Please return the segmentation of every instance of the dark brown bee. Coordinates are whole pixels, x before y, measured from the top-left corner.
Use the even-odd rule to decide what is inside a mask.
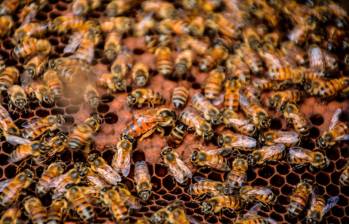
[[[291,195],[290,198],[290,203],[288,207],[289,215],[295,217],[299,215],[304,209],[308,203],[309,198],[313,190],[312,186],[308,180],[303,180],[299,183],[298,183],[295,189]]]
[[[167,101],[157,92],[152,91],[154,90],[143,88],[139,88],[134,90],[128,95],[127,100],[127,104],[131,107],[135,107],[139,108],[144,107],[142,106],[152,107],[164,104]]]
[[[180,122],[178,122],[178,124],[173,127],[167,139],[167,141],[168,145],[175,148],[179,146],[183,141],[185,136],[187,133],[187,126]]]
[[[183,108],[186,104],[188,100],[189,94],[189,92],[187,88],[183,86],[178,86],[180,87],[176,87],[173,91],[172,98],[172,104],[173,104],[175,108]]]

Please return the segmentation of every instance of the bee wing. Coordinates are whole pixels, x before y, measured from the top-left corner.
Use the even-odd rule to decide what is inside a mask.
[[[280,151],[284,151],[286,149],[285,145],[281,144],[275,144],[277,145],[267,146],[266,145],[267,149],[265,151],[264,149],[265,155],[265,157],[268,158],[277,153]]]
[[[246,107],[250,106],[250,103],[245,95],[240,91],[239,94],[239,101],[240,105]]]
[[[291,147],[289,150],[289,154],[293,157],[304,159],[308,160],[309,159],[309,155],[307,153],[304,148],[300,147]]]
[[[31,142],[30,140],[20,137],[12,135],[6,135],[6,141],[12,145],[16,146],[14,145],[26,144],[30,144]]]
[[[287,131],[289,132],[285,132],[279,133],[279,134],[277,138],[275,138],[274,142],[283,143],[297,143],[299,140],[299,134],[297,132],[291,131]]]
[[[200,182],[208,180],[208,179],[205,178],[201,176],[194,176],[193,178],[196,182]]]
[[[252,216],[257,215],[257,214],[261,209],[262,208],[262,204],[261,203],[257,203],[251,207],[243,216],[243,218],[251,217]]]
[[[101,177],[102,177],[109,183],[113,185],[117,185],[117,183],[121,181],[121,176],[115,171],[111,168],[111,167],[107,166],[104,168],[97,168],[97,171]]]
[[[168,163],[167,163],[169,168],[177,182],[182,183],[184,182],[186,178],[191,178],[192,176],[192,174],[190,170],[181,159],[177,158],[176,159],[174,162]]]
[[[36,118],[32,118],[31,120],[28,120],[21,124],[21,127],[26,128],[30,128],[35,124],[37,123],[40,118],[34,117]]]
[[[332,130],[338,122],[339,120],[339,115],[341,114],[342,110],[343,109],[338,108],[334,113],[331,119],[329,126],[329,130]]]
[[[323,210],[323,214],[325,214],[338,203],[339,199],[339,197],[338,196],[334,196],[329,198],[328,199],[326,203],[326,205]]]
[[[73,33],[70,37],[68,44],[66,45],[64,49],[64,53],[72,53],[76,51],[79,46],[81,42],[83,37],[83,33],[81,32],[77,32]]]
[[[9,183],[12,179],[7,179],[0,182],[0,192],[4,191],[3,190]]]
[[[343,141],[348,141],[349,139],[349,134],[345,134],[347,135],[343,135],[336,138],[337,141],[340,141],[338,140]]]

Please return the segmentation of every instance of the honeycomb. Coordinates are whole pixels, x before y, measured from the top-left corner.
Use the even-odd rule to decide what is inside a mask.
[[[277,197],[277,203],[268,210],[262,208],[259,214],[265,217],[271,217],[279,223],[294,223],[304,221],[298,218],[291,218],[287,216],[287,208],[289,195],[300,180],[305,178],[310,179],[317,183],[316,192],[327,197],[338,195],[340,199],[337,205],[325,216],[323,223],[349,223],[349,187],[339,186],[339,176],[349,157],[349,143],[342,142],[330,150],[326,150],[326,154],[331,161],[328,167],[320,171],[312,172],[306,167],[299,169],[295,169],[285,162],[277,162],[255,167],[249,169],[247,185],[270,186]],[[231,223],[236,214],[224,212],[214,215],[204,215],[200,207],[201,201],[188,194],[188,186],[192,181],[185,185],[178,184],[168,172],[167,168],[160,162],[160,151],[166,144],[166,140],[158,135],[154,135],[138,143],[133,155],[130,175],[122,180],[134,195],[136,194],[133,178],[134,162],[142,160],[147,160],[153,186],[153,194],[147,203],[142,202],[142,208],[131,213],[131,222],[135,222],[139,218],[145,216],[150,217],[154,212],[176,200],[180,200],[184,202],[186,214],[194,218],[200,223]],[[97,112],[101,114],[105,121],[101,130],[95,138],[95,147],[110,165],[114,152],[106,147],[117,142],[123,128],[131,121],[134,110],[128,107],[126,101],[127,93],[109,94],[102,89],[98,89],[102,94],[102,103],[97,107]],[[53,105],[41,105],[34,103],[30,103],[30,111],[19,114],[10,113],[18,128],[27,121],[49,115],[64,114],[67,122],[68,130],[76,124],[83,122],[93,111],[82,104],[81,100],[65,91],[64,96]],[[348,99],[338,98],[330,102],[322,102],[314,98],[307,98],[301,107],[301,111],[305,113],[314,126],[310,132],[310,138],[302,142],[301,146],[311,149],[315,148],[315,140],[323,131],[327,129],[332,115],[337,108],[349,109]],[[160,93],[167,99],[167,106],[172,107],[170,102],[172,90],[180,84],[190,88],[190,96],[199,91],[207,75],[195,67],[191,70],[192,75],[185,80],[177,81],[169,80],[154,72],[148,87]],[[36,176],[40,176],[46,167],[29,163],[8,163],[9,154],[16,148],[1,138],[0,149],[0,180],[13,178],[19,170],[29,167],[34,171]],[[183,144],[175,150],[191,168],[195,176],[200,176],[219,181],[224,181],[225,173],[209,169],[198,169],[190,164],[190,156],[197,141],[195,135],[186,135]],[[45,21],[70,13],[70,0],[49,0],[49,4],[44,7],[36,16],[34,21]],[[149,64],[151,70],[155,71],[153,55],[146,52],[142,38],[129,37],[125,39],[125,44],[133,53],[135,60]],[[23,61],[18,61],[12,58],[11,51],[14,47],[9,37],[1,40],[0,54],[5,60],[7,66],[15,66],[23,72]],[[103,43],[96,46],[95,58],[92,63],[92,69],[97,75],[108,71],[109,62],[103,55]],[[52,57],[58,57],[64,55],[63,50],[68,41],[66,36],[51,34],[46,37],[54,48]],[[76,162],[86,160],[80,151],[65,150],[58,157],[70,167]],[[284,130],[288,128],[280,114],[269,111],[273,116],[271,128],[277,130]],[[111,216],[102,210],[98,210],[98,216],[94,223],[112,223]],[[97,19],[102,17],[107,1],[103,1],[101,8],[88,14],[87,18]],[[73,212],[64,220],[68,223],[80,223],[79,219]],[[45,195],[40,198],[44,206],[49,206],[52,200],[50,195]],[[340,118],[344,121],[349,121],[349,112],[345,111]],[[26,191],[26,195],[35,195],[34,185]],[[216,147],[213,143],[209,143],[207,147],[212,148]],[[4,94],[4,106],[8,100]],[[17,22],[14,27],[18,27],[21,23]],[[18,21],[15,14],[14,21]],[[23,220],[27,220],[24,215]]]

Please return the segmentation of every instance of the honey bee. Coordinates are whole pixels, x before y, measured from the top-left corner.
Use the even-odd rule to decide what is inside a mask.
[[[73,186],[69,188],[65,194],[65,197],[70,204],[71,208],[76,211],[80,218],[86,222],[91,221],[95,217],[95,213],[93,207],[86,197],[84,193],[81,188],[82,187],[77,186]]]
[[[164,19],[173,17],[175,14],[175,9],[174,5],[168,2],[160,1],[146,1],[142,2],[142,7],[145,12],[149,13],[153,13],[160,19]]]
[[[167,141],[168,145],[172,147],[176,147],[180,145],[183,141],[185,136],[187,133],[187,126],[180,122],[178,122],[172,129],[167,139]]]
[[[202,203],[201,208],[203,213],[205,214],[218,213],[223,209],[227,209],[233,211],[237,211],[243,208],[243,202],[239,196],[233,195],[220,195],[211,198],[206,201]]]
[[[81,40],[79,47],[77,49],[72,57],[73,58],[80,60],[81,60],[90,64],[93,60],[94,59],[95,43],[93,39],[88,37],[83,37]]]
[[[326,168],[329,164],[330,161],[324,153],[319,151],[314,151],[300,147],[291,147],[289,150],[289,156],[288,160],[290,164],[295,165],[296,169],[307,165],[310,165],[310,170]]]
[[[12,119],[10,115],[6,109],[0,105],[0,126],[1,132],[0,134],[4,136],[6,139],[6,141],[10,143],[15,145],[18,144],[26,144],[30,143],[30,141],[17,136],[21,135],[20,134],[20,131]]]
[[[257,186],[242,186],[240,189],[240,197],[248,202],[258,202],[267,207],[268,207],[272,206],[275,202],[276,201],[276,197],[275,195],[271,189],[267,187]]]
[[[2,215],[0,219],[0,223],[5,224],[15,224],[19,222],[19,218],[21,215],[21,210],[16,207],[13,207],[6,209]]]
[[[69,135],[68,140],[68,147],[74,150],[80,149],[84,146],[88,146],[94,134],[98,132],[100,128],[102,122],[101,118],[97,115],[98,116],[92,116],[86,119],[83,123],[79,124],[73,129]]]
[[[139,202],[138,198],[132,195],[130,191],[128,190],[127,186],[121,183],[120,185],[119,183],[118,189],[117,189],[121,198],[122,202],[126,205],[127,208],[134,209],[139,209],[141,208],[141,204]]]
[[[242,157],[237,157],[232,163],[232,167],[230,172],[228,174],[225,181],[229,190],[230,191],[241,187],[247,180],[248,160]]]
[[[338,203],[339,199],[339,197],[337,196],[331,197],[327,199],[327,202],[322,196],[318,195],[313,195],[311,201],[309,210],[307,211],[306,220],[307,223],[319,223],[322,221],[325,214]]]
[[[290,198],[290,203],[288,207],[288,209],[289,215],[295,217],[299,215],[304,209],[308,203],[309,196],[311,195],[313,188],[309,180],[303,180],[299,183],[298,183],[295,189],[291,195]]]
[[[303,49],[299,47],[295,44],[292,42],[288,41],[282,43],[281,48],[282,53],[289,57],[294,58],[299,65],[303,65],[307,62],[306,53]]]
[[[267,111],[260,106],[258,102],[253,102],[249,101],[247,97],[245,95],[241,94],[240,93],[239,104],[240,106],[245,115],[250,118],[252,123],[258,128],[268,128],[270,125],[270,117],[267,112]]]
[[[275,144],[283,144],[287,146],[293,146],[297,144],[300,140],[300,137],[298,133],[293,131],[287,131],[273,130],[269,130],[260,135],[259,139],[263,144],[271,146]]]
[[[317,71],[323,72],[327,69],[334,71],[333,70],[337,69],[338,65],[337,58],[336,59],[334,55],[332,55],[328,52],[327,52],[316,45],[311,45],[308,50],[309,64],[310,68],[311,68]]]
[[[215,196],[220,195],[226,193],[226,191],[224,183],[219,181],[215,181],[198,177],[199,176],[197,176],[193,178],[197,181],[196,183],[192,183],[189,187],[189,194],[190,194],[196,197],[203,198],[206,196]]]
[[[225,47],[223,43],[220,42],[216,44],[211,48],[210,49],[209,48],[207,52],[199,62],[199,67],[200,71],[206,72],[210,70],[216,66],[221,62],[227,59],[229,55],[228,49]],[[223,79],[224,81],[224,78],[220,78],[219,80]],[[221,77],[221,74],[220,76],[217,77]]]
[[[18,80],[19,76],[19,72],[16,67],[12,66],[8,67],[6,67],[0,74],[0,90],[3,91],[7,90],[10,87]]]
[[[242,59],[248,66],[250,70],[253,74],[257,74],[261,73],[263,69],[263,65],[262,61],[260,57],[256,52],[249,48],[245,46],[241,47],[242,48],[237,49],[237,55],[242,58]]]
[[[241,217],[239,215],[234,221],[234,223],[241,224],[250,224],[248,223],[255,224],[276,224],[278,223],[274,220],[268,217],[268,218],[263,217],[257,214],[261,207],[261,203],[257,203]]]
[[[88,161],[90,165],[92,170],[97,173],[110,184],[115,185],[117,185],[121,180],[121,178],[119,174],[110,166],[107,163],[104,159],[96,154],[90,154],[88,157]]]
[[[72,11],[75,16],[83,16],[87,14],[89,10],[89,0],[74,0],[72,4]]]
[[[194,52],[200,55],[204,55],[209,47],[209,44],[203,40],[197,39],[187,35],[183,35],[180,39],[178,44],[179,46],[179,48],[184,50],[189,48],[194,50]]]
[[[133,33],[136,37],[140,37],[144,36],[149,32],[155,28],[156,24],[156,22],[152,15],[153,14],[148,14],[144,16],[143,16],[140,21],[139,21],[134,25],[133,29]]]
[[[104,88],[107,88],[107,90],[113,93],[117,92],[121,92],[126,91],[127,86],[126,81],[123,77],[117,77],[119,76],[112,73],[103,73],[97,80],[97,85]]]
[[[289,89],[291,90],[278,91],[272,92],[269,96],[266,104],[271,108],[275,108],[281,111],[285,108],[284,107],[287,103],[291,103],[295,104],[301,101],[302,98],[304,94],[300,91],[295,89]]]
[[[137,62],[133,67],[131,73],[132,79],[134,83],[137,87],[142,87],[146,85],[149,79],[149,69],[147,65],[143,63],[139,62]]]
[[[128,218],[128,210],[126,206],[123,202],[121,197],[118,191],[114,188],[105,188],[101,190],[100,199],[101,197],[102,204],[106,205],[109,208],[110,212],[116,221],[121,222],[121,223],[127,220]]]
[[[224,85],[225,87],[224,100],[223,102],[224,108],[229,110],[236,111],[239,109],[239,99],[240,95],[239,91],[240,89],[243,85],[241,81],[236,79],[229,79],[227,80],[226,80]]]
[[[3,15],[10,15],[17,9],[20,4],[20,1],[16,0],[7,0],[9,1],[5,1],[1,3],[0,8],[0,13],[1,17]]]
[[[48,86],[43,83],[39,82],[32,82],[25,89],[27,93],[29,98],[41,104],[44,103],[48,105],[52,105],[54,102],[54,96],[50,90]]]
[[[117,144],[116,149],[112,162],[112,166],[116,172],[117,171],[118,173],[122,173],[123,176],[127,177],[130,171],[131,160],[131,156],[133,147],[131,142],[129,140],[125,139],[121,139]]]
[[[133,61],[131,56],[128,52],[124,51],[119,54],[113,62],[111,66],[111,73],[121,80],[125,79],[126,75],[128,72],[131,65]]]
[[[12,85],[8,90],[9,100],[10,98],[9,105],[9,109],[15,111],[15,112],[22,111],[26,111],[26,108],[28,104],[28,101],[27,96],[24,90],[21,86],[17,85]]]
[[[64,163],[62,162],[54,162],[49,165],[43,173],[40,178],[36,185],[36,192],[41,195],[47,193],[50,188],[51,182],[53,179],[63,174],[65,167],[66,167]]]
[[[91,108],[96,109],[98,107],[100,100],[99,94],[96,88],[92,84],[88,84],[86,87],[84,94],[84,100]]]
[[[191,100],[194,108],[202,113],[205,119],[205,120],[209,121],[213,124],[219,124],[221,121],[221,114],[218,108],[214,106],[211,102],[206,99],[205,98],[201,93],[196,93],[198,94],[193,95]]]
[[[24,144],[18,145],[16,149],[15,150],[11,152],[10,157],[8,161],[12,163],[14,163],[20,161],[29,157],[34,157],[34,161],[35,160],[38,162],[40,162],[40,156],[43,154],[44,150],[44,149],[41,143],[37,141],[35,141],[28,144]]]
[[[12,29],[14,25],[14,22],[11,16],[2,15],[1,17],[0,15],[0,37],[3,37],[7,35]]]
[[[205,141],[209,141],[213,136],[214,134],[210,123],[208,122],[196,113],[193,108],[185,108],[181,113],[179,117],[180,122],[187,126],[189,130],[195,130],[196,135],[203,138]]]
[[[136,185],[136,190],[138,195],[143,201],[147,201],[148,200],[152,193],[152,187],[151,178],[147,164],[145,161],[137,161],[135,164],[134,174],[134,178]]]
[[[267,74],[270,79],[276,81],[281,82],[287,84],[302,84],[304,81],[304,71],[303,67],[292,68],[288,67],[283,67],[279,68],[269,69],[269,70]]]
[[[220,154],[219,150],[210,150],[206,151],[200,150],[194,150],[191,155],[191,162],[196,166],[201,166],[208,167],[221,171],[228,171],[231,169],[229,168],[227,159]]]
[[[194,36],[198,36],[196,37],[202,36],[205,30],[205,19],[201,16],[196,16],[190,21],[189,26],[189,33]],[[197,0],[193,0],[195,1]]]
[[[349,184],[349,163],[347,163],[344,168],[340,176],[339,180],[340,184],[344,186],[348,186]]]
[[[259,49],[261,46],[261,38],[255,28],[251,26],[248,26],[243,29],[242,34],[244,43],[250,48],[254,50],[259,50]]]
[[[226,14],[218,13],[212,13],[209,18],[209,19],[206,20],[206,26],[212,30],[215,33],[219,32],[220,33],[224,36],[228,37],[229,39],[238,37],[237,36],[238,32],[236,32],[236,29],[231,20],[231,18],[227,17]]]
[[[190,50],[184,50],[180,52],[177,56],[175,60],[174,70],[174,74],[176,78],[181,79],[191,70],[192,65],[194,56],[194,52],[193,51],[189,49]]]
[[[14,48],[12,53],[14,58],[18,59],[21,58],[25,58],[35,54],[40,53],[44,55],[48,55],[51,51],[52,47],[49,41],[45,39],[37,39],[29,37],[27,38],[26,38],[19,44]]]
[[[155,54],[156,68],[159,74],[166,76],[164,77],[168,77],[172,74],[174,67],[172,59],[171,50],[171,49],[167,47],[160,47],[155,50]]]
[[[55,199],[57,200],[53,200],[48,210],[47,217],[47,224],[58,224],[62,222],[63,220],[63,218],[68,210],[68,202],[64,199]]]
[[[250,69],[248,65],[243,61],[241,57],[235,54],[236,55],[229,55],[225,63],[228,75],[229,74],[231,74],[231,77],[237,77],[237,79],[238,79],[245,82],[249,80],[250,78]]]
[[[249,161],[251,164],[262,165],[267,163],[271,161],[280,161],[284,158],[286,153],[286,149],[285,145],[281,144],[276,144],[274,145],[268,146],[264,146],[261,148],[253,151],[249,156]]]
[[[131,107],[135,107],[140,108],[144,106],[151,107],[162,105],[166,102],[165,98],[164,98],[157,92],[152,91],[154,90],[143,88],[139,88],[134,90],[128,95],[127,100],[127,104]]]
[[[185,164],[179,157],[177,153],[173,150],[173,148],[167,146],[162,149],[161,153],[161,157],[166,166],[168,167],[169,171],[178,183],[182,184],[192,177],[192,173],[188,167]]]
[[[172,99],[172,104],[173,104],[175,108],[183,108],[186,104],[188,100],[189,95],[189,91],[186,87],[182,86],[178,86],[173,90]]]
[[[62,132],[58,132],[56,135],[46,140],[47,139],[43,140],[42,138],[41,142],[46,150],[47,150],[46,155],[49,159],[50,158],[57,154],[61,152],[66,148],[67,144],[67,136],[66,134]]]
[[[117,55],[121,50],[122,46],[121,42],[122,40],[121,35],[120,35],[116,32],[111,32],[107,35],[104,47],[104,53],[107,59],[111,61],[115,59],[117,56]]]
[[[162,224],[167,223],[180,224],[178,223],[188,224],[190,223],[183,209],[183,203],[180,201],[176,200],[167,206],[158,210],[152,214],[150,218],[150,222],[156,224]]]
[[[127,12],[134,7],[137,2],[138,1],[130,0],[121,0],[123,1],[118,0],[114,0],[110,2],[109,2],[106,8],[106,14],[110,17],[114,17],[119,16]]]
[[[103,20],[100,20],[100,27],[102,31],[106,33],[109,32],[114,31],[120,33],[118,34],[122,34],[127,33],[131,31],[134,24],[134,19],[129,17],[120,16],[118,17],[110,17]]]
[[[211,100],[215,99],[219,96],[222,89],[222,85],[225,79],[225,75],[223,71],[220,69],[215,69],[211,71],[205,81],[204,88],[204,93],[206,98]]]
[[[19,20],[23,26],[24,25],[25,25],[32,22],[37,15],[37,14],[39,10],[40,9],[44,7],[46,3],[43,3],[43,4],[39,6],[36,2],[34,2],[27,5],[25,5],[19,13]],[[43,2],[45,1],[47,0],[43,0]]]
[[[164,19],[160,21],[157,27],[157,30],[160,34],[169,35],[173,33],[173,34],[180,35],[188,34],[189,32],[189,25],[187,21],[186,20],[174,19]]]
[[[109,184],[101,177],[90,168],[90,167],[83,163],[80,162],[75,164],[75,166],[79,168],[79,169],[84,175],[89,186],[91,186],[96,189],[102,189],[109,186]]]
[[[29,187],[30,184],[32,183],[33,179],[32,179],[34,175],[33,172],[28,169],[27,169],[22,172],[18,173],[14,178],[5,180],[1,182],[0,183],[0,205],[4,207],[10,206],[13,203],[18,199],[22,191],[23,190]]]
[[[51,31],[55,31],[59,33],[66,33],[70,31],[75,31],[83,29],[86,25],[85,21],[82,17],[71,15],[64,15],[56,17],[51,23],[50,22],[49,28]]]
[[[227,109],[226,111],[225,109],[222,115],[222,121],[226,128],[232,128],[237,132],[243,135],[252,136],[256,133],[256,128],[250,121],[250,120],[245,118],[232,110]]]
[[[40,37],[44,35],[48,30],[48,24],[44,23],[32,22],[33,23],[28,23],[21,26],[14,32],[13,39],[14,43],[18,43],[22,42],[25,38],[30,37]]]
[[[291,103],[287,103],[285,106],[283,111],[282,112],[283,116],[285,117],[288,122],[292,124],[296,132],[303,136],[307,136],[309,134],[309,130],[311,126],[311,124],[310,122],[304,114],[297,108],[296,104]]]
[[[29,60],[24,66],[25,73],[26,72],[27,72],[31,78],[36,78],[40,76],[45,69],[48,61],[48,57],[47,56],[42,54],[38,54]]]
[[[58,129],[59,127],[65,123],[65,119],[64,119],[63,115],[49,115],[43,118],[35,119],[34,119],[29,122],[22,125],[25,129],[23,131],[22,136],[25,138],[32,140],[39,138],[39,137],[48,132],[51,132]]]
[[[24,202],[23,206],[25,210],[28,215],[29,219],[31,220],[33,224],[42,224],[46,223],[47,219],[47,211],[45,207],[42,204],[39,198],[35,197],[28,197],[28,198],[24,200]]]
[[[48,178],[50,182],[48,186],[48,190],[53,189],[53,193],[52,198],[55,199],[61,198],[66,192],[68,187],[77,184],[81,182],[82,178],[84,175],[79,168],[80,167],[74,167],[72,168],[66,172],[56,177]]]
[[[239,134],[234,133],[229,131],[225,131],[217,137],[217,141],[218,145],[224,149],[237,149],[245,151],[250,151],[257,146],[257,142],[254,138],[247,136]]]
[[[349,86],[349,78],[347,77],[339,77],[341,78],[327,80],[318,78],[316,79],[312,79],[309,83],[304,85],[305,91],[309,94],[313,96],[317,96],[321,98],[322,99],[330,98],[335,96],[348,86]]]

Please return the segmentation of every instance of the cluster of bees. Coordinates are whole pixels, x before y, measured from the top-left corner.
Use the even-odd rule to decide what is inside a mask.
[[[14,178],[0,181],[0,205],[2,209],[0,223],[16,223],[23,212],[34,223],[61,223],[71,209],[82,221],[91,222],[96,218],[95,207],[105,208],[117,223],[126,223],[131,211],[139,209],[152,196],[152,185],[147,163],[143,161],[134,162],[134,179],[137,195],[133,195],[121,179],[129,175],[132,162],[132,152],[138,143],[156,133],[166,138],[167,144],[161,151],[161,159],[177,182],[185,186],[189,179],[195,180],[188,186],[188,193],[202,201],[201,208],[204,214],[217,214],[224,210],[237,212],[252,204],[251,210],[235,219],[233,223],[277,223],[273,219],[257,215],[261,207],[270,208],[276,203],[276,196],[270,187],[246,185],[248,168],[286,160],[295,168],[307,166],[313,171],[326,168],[330,161],[324,154],[340,141],[349,140],[349,128],[347,123],[340,121],[341,108],[335,111],[327,131],[319,136],[315,150],[299,147],[302,140],[308,138],[311,123],[300,109],[300,103],[307,97],[313,96],[324,102],[339,97],[347,97],[349,93],[349,77],[342,74],[349,64],[347,29],[348,16],[344,10],[331,1],[298,3],[294,1],[220,0],[193,0],[163,1],[112,0],[105,4],[98,0],[72,0],[68,13],[44,22],[36,21],[37,14],[48,4],[45,0],[31,1],[5,0],[0,5],[0,38],[9,37],[14,45],[10,57],[24,64],[22,68],[8,65],[9,58],[0,58],[0,89],[4,94],[0,108],[0,132],[8,143],[16,146],[7,162],[20,164],[29,160],[46,167],[41,176],[35,176],[31,169],[20,169]],[[135,115],[122,132],[118,142],[112,149],[115,153],[110,164],[97,153],[92,152],[93,138],[103,126],[103,119],[96,111],[103,91],[112,94],[127,93],[127,105],[134,110],[148,108]],[[63,128],[66,124],[65,115],[51,115],[28,122],[21,127],[16,126],[10,115],[28,111],[30,102],[51,105],[61,98],[64,92],[86,80],[88,84],[83,87],[83,101],[94,113],[83,122],[76,125],[67,133]],[[305,220],[310,223],[318,223],[339,200],[338,196],[327,198],[314,193],[315,183],[304,178],[295,188],[289,199],[288,214],[294,218],[306,210]],[[176,151],[187,134],[195,134],[200,145],[191,153],[191,164],[196,167],[206,167],[227,173],[225,181],[216,181],[193,176],[192,171]],[[183,81],[173,90],[171,101],[148,87],[152,74],[157,73],[170,80],[185,80],[199,72],[207,74],[200,91],[191,90]],[[141,218],[136,223],[193,223],[197,222],[185,213],[184,205],[178,200],[147,217]],[[124,42],[128,38],[138,38],[152,58],[155,66],[136,61]],[[108,73],[96,74],[92,71],[96,48],[102,43],[104,47],[103,56],[110,62]],[[86,160],[68,168],[65,163],[57,159],[57,155],[68,149],[83,152]],[[47,33],[69,37],[62,57],[54,56],[54,46],[44,37]],[[270,130],[272,115],[271,110],[282,116],[293,130]],[[349,186],[349,165],[343,169],[339,181],[341,185]],[[31,184],[35,184],[36,195],[18,199]],[[106,15],[97,19],[88,18],[89,14],[104,7]],[[52,204],[45,208],[39,198],[48,193],[52,198]],[[216,143],[217,149],[207,150],[205,144]],[[20,22],[17,28],[15,14]]]

